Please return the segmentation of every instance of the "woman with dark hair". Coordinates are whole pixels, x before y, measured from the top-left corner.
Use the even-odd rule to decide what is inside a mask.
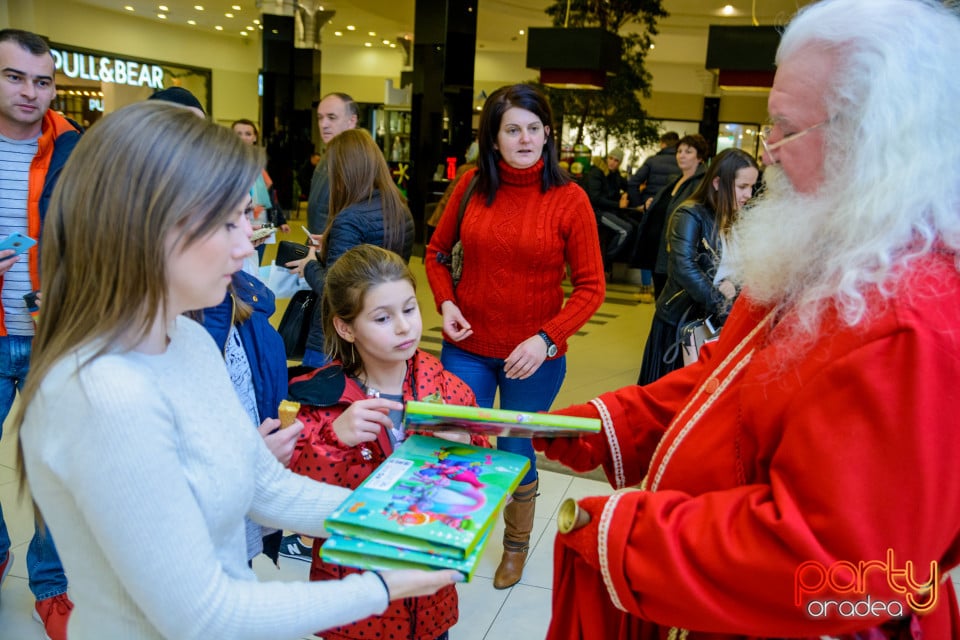
[[[263,169],[254,184],[251,194],[253,201],[253,218],[252,223],[255,230],[269,224],[277,227],[285,233],[289,233],[290,229],[278,200],[276,191],[271,178]],[[232,123],[231,129],[241,140],[250,145],[257,146],[259,141],[259,133],[255,123],[247,119],[241,119]],[[271,236],[263,243],[257,245],[258,262],[262,261],[266,245],[276,242],[275,237]]]
[[[633,264],[639,268],[652,270],[653,274],[654,297],[658,298],[664,287],[667,277],[666,236],[666,222],[673,211],[692,194],[697,187],[704,173],[704,164],[708,151],[708,143],[701,134],[684,135],[678,143],[676,155],[681,174],[671,179],[667,185],[645,203],[645,212],[638,230]]]
[[[326,157],[330,183],[329,212],[320,250],[311,245],[307,258],[286,264],[300,272],[317,294],[322,295],[327,269],[348,250],[360,244],[373,244],[394,252],[408,262],[412,252],[414,229],[413,219],[402,195],[394,182],[382,153],[368,132],[363,129],[349,129],[332,138],[327,148]],[[321,305],[317,304],[307,340],[303,365],[317,367],[328,364],[329,359],[324,352],[324,338],[321,314]]]
[[[498,389],[501,408],[534,411],[548,410],[565,378],[567,340],[584,325],[604,300],[605,283],[595,217],[586,194],[560,169],[552,129],[552,114],[545,96],[533,86],[521,84],[499,88],[486,101],[480,118],[478,168],[464,175],[454,191],[426,250],[426,271],[443,324],[445,337],[440,358],[445,368],[471,385],[480,406],[492,407]],[[505,510],[504,554],[493,581],[496,588],[508,588],[520,579],[529,544],[538,485],[535,454],[529,439],[497,438],[497,448],[526,455],[532,464]],[[462,274],[455,285],[448,263],[458,239],[463,247]],[[564,305],[563,283],[569,265],[572,292]]]
[[[759,174],[756,161],[748,154],[738,149],[727,149],[719,154],[713,161],[690,199],[682,203],[670,217],[667,226],[667,280],[656,302],[655,314],[645,348],[638,384],[647,384],[680,367],[683,359],[679,357],[677,330],[684,318],[691,320],[713,316],[717,326],[723,322],[735,289],[728,283],[715,286],[714,278],[721,251],[721,239],[731,228],[739,210],[750,198]]]

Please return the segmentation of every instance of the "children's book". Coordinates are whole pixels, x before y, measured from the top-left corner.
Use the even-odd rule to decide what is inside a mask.
[[[473,434],[530,438],[537,436],[552,437],[575,436],[600,432],[601,423],[598,419],[510,410],[502,410],[477,407],[414,401],[407,401],[404,414],[405,428],[409,431],[429,431],[459,428]]]
[[[442,439],[412,434],[325,520],[325,527],[333,533],[383,545],[445,556],[459,560],[469,557],[492,526],[500,509],[517,486],[529,467],[529,461],[521,455],[451,442]]]
[[[459,571],[470,581],[490,536],[488,531],[478,543],[472,552],[465,559],[458,559],[434,553],[410,550],[388,545],[384,545],[348,536],[334,535],[323,544],[320,554],[324,561],[365,570],[420,569],[426,570],[451,569]]]

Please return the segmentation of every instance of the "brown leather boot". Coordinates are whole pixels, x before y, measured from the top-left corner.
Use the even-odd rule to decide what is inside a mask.
[[[529,542],[533,524],[538,485],[538,479],[525,485],[520,485],[513,494],[512,500],[504,509],[505,528],[503,542],[503,555],[494,577],[493,586],[498,589],[505,589],[517,583],[520,579],[529,548]]]

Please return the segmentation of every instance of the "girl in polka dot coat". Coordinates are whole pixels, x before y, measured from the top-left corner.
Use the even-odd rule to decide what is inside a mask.
[[[290,380],[289,398],[302,403],[298,418],[304,425],[289,467],[295,472],[323,482],[354,489],[371,474],[405,437],[401,425],[403,402],[410,400],[433,400],[443,403],[476,406],[474,394],[461,379],[444,370],[438,359],[418,348],[421,326],[411,274],[399,256],[370,245],[362,245],[344,254],[328,272],[324,298],[326,352],[334,358],[330,364]],[[446,639],[448,629],[458,621],[458,603],[456,589],[451,585],[430,596],[392,601],[384,613],[356,623],[318,632],[326,640],[406,639],[417,640]],[[323,539],[314,539],[310,580],[334,580],[359,571],[321,561],[318,553]],[[489,447],[488,439],[460,432],[449,434],[449,439]]]

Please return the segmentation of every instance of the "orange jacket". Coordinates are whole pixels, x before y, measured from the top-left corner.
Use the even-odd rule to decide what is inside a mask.
[[[66,161],[80,137],[80,132],[74,124],[54,111],[48,110],[44,116],[41,126],[41,135],[38,141],[38,151],[31,164],[28,183],[27,222],[27,235],[39,239],[50,198],[57,181]],[[31,281],[34,289],[40,289],[39,243],[28,250],[27,256]],[[5,311],[0,304],[0,336],[6,336]],[[0,276],[0,288],[4,278]]]

